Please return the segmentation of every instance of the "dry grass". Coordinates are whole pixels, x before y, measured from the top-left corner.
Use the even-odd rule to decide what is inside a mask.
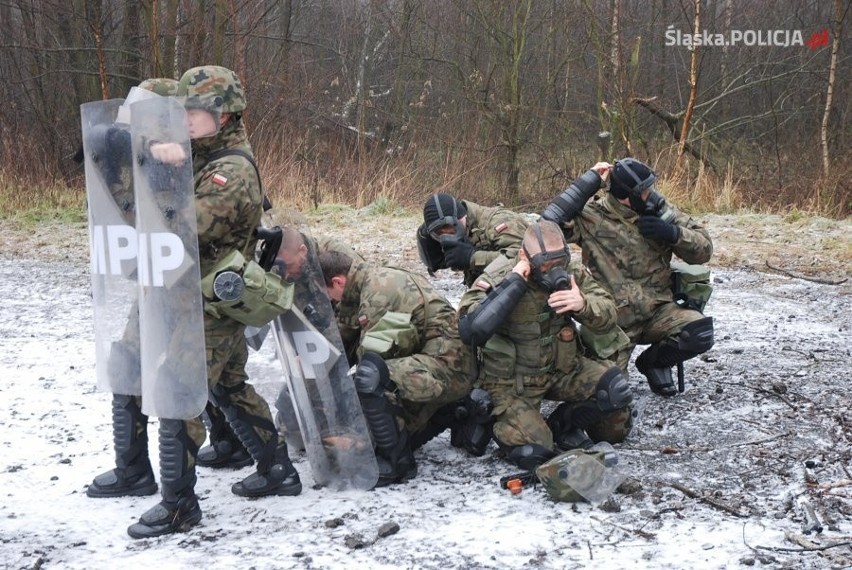
[[[483,204],[503,204],[521,211],[539,211],[568,182],[583,171],[590,162],[582,153],[566,150],[557,158],[524,157],[519,200],[508,196],[503,189],[505,167],[501,160],[503,149],[493,148],[483,151],[457,144],[434,148],[387,149],[376,144],[356,146],[348,139],[310,141],[307,136],[283,136],[268,143],[254,142],[266,190],[276,204],[307,211],[331,204],[345,204],[359,209],[377,203],[383,210],[404,208],[419,210],[427,196],[436,191],[448,191]],[[812,171],[802,172],[781,191],[751,174],[749,168],[729,164],[720,172],[712,171],[690,158],[685,168],[675,169],[676,157],[671,147],[649,161],[661,173],[659,188],[668,199],[688,212],[725,214],[751,212],[846,218],[852,213],[852,161],[838,161],[838,171],[830,180],[818,179]],[[57,182],[45,170],[29,171],[8,163],[0,178],[0,217],[28,215],[45,218],[79,217],[85,203],[84,190]]]

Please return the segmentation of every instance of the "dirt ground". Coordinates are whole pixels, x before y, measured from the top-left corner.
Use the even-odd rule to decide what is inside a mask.
[[[633,433],[618,449],[632,476],[607,503],[582,513],[595,523],[596,540],[610,546],[662,546],[665,534],[677,533],[673,548],[697,541],[710,553],[714,545],[701,534],[734,522],[743,524],[733,560],[709,557],[711,567],[840,568],[852,567],[852,419],[850,385],[852,374],[852,223],[819,219],[786,220],[777,216],[754,215],[703,217],[714,239],[714,294],[705,312],[715,318],[716,344],[711,351],[686,365],[686,391],[671,400],[652,395],[638,374],[631,375],[641,413]],[[315,234],[336,233],[369,259],[421,270],[413,237],[418,221],[414,215],[376,215],[368,210],[328,209],[309,217]],[[88,260],[86,227],[48,224],[31,231],[8,219],[0,221],[0,259],[6,269],[1,290],[8,296],[22,295],[10,280],[25,273],[16,262],[56,262],[58,268],[74,268],[74,282],[83,281]],[[499,476],[514,470],[497,456],[496,449],[476,460],[445,451],[440,441],[417,452],[422,476],[396,493],[430,483],[463,486],[462,501],[473,510],[478,496],[488,496]],[[447,567],[456,546],[450,543],[445,557],[426,558],[413,544],[394,552],[400,567]],[[459,275],[443,271],[432,280],[453,301],[462,293]],[[531,554],[524,566],[559,567],[559,549]],[[488,565],[469,558],[464,567],[504,567],[510,561],[492,557]],[[651,567],[664,567],[653,547],[639,556]],[[762,543],[757,531],[775,530],[782,538],[770,544]],[[61,275],[53,275],[57,293],[51,310],[61,310]],[[566,546],[567,551],[585,548],[585,535],[577,535],[580,543]],[[557,517],[557,511],[545,511],[542,517]],[[701,560],[692,558],[688,566],[701,565]],[[678,567],[676,554],[667,567]]]

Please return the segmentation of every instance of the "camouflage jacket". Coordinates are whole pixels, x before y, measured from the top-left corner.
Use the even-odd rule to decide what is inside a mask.
[[[384,266],[376,266],[366,263],[353,263],[347,277],[347,282],[337,312],[337,317],[347,354],[362,353],[365,341],[371,336],[388,340],[390,346],[384,351],[376,351],[386,358],[397,358],[425,352],[424,348],[429,340],[440,337],[455,339],[459,338],[455,311],[450,303],[434,289],[424,277],[399,268]]]
[[[650,317],[662,305],[672,301],[670,261],[673,253],[687,263],[698,264],[706,263],[712,255],[712,243],[707,229],[669,203],[668,207],[675,213],[677,225],[681,228],[681,236],[676,244],[671,245],[643,238],[636,225],[638,214],[608,193],[594,201],[587,203],[580,215],[563,227],[567,241],[579,244],[583,252],[583,260],[593,276],[612,293],[618,307],[618,326],[627,328]]]
[[[571,263],[570,270],[586,301],[584,309],[568,317],[554,314],[547,304],[548,294],[531,279],[527,281],[526,292],[514,309],[482,348],[482,371],[485,377],[509,378],[516,376],[539,376],[553,371],[556,354],[556,336],[565,326],[574,329],[573,319],[596,332],[608,332],[616,323],[616,311],[612,296],[591,277],[587,270],[577,263]],[[490,264],[476,282],[461,298],[458,311],[460,315],[475,310],[495,286],[510,275],[519,258],[515,255],[515,259],[501,258]],[[569,338],[575,349],[572,359],[576,360],[576,345],[579,341],[573,333]],[[562,363],[559,368],[565,371],[571,368],[572,363]]]
[[[529,224],[524,217],[510,210],[500,207],[484,207],[469,201],[461,201],[467,210],[467,233],[469,241],[475,248],[470,267],[464,274],[465,278],[465,284],[469,287],[491,262],[502,255],[510,258],[514,258],[521,246],[526,228]]]
[[[253,166],[244,157],[229,155],[208,163],[207,156],[213,152],[228,148],[239,149],[252,155],[243,124],[239,123],[226,125],[216,136],[192,141],[196,216],[202,277],[209,273],[222,258],[234,250],[239,250],[248,260],[253,258],[257,240],[253,235],[253,231],[260,223],[262,211],[262,196],[261,187]]]

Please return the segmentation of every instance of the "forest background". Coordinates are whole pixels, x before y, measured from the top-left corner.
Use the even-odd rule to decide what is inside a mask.
[[[690,211],[808,213],[846,219],[852,212],[852,108],[848,22],[851,3],[845,0],[304,0],[0,0],[0,20],[0,216],[21,216],[22,212],[84,220],[85,193],[82,169],[72,158],[80,147],[80,103],[125,96],[129,88],[150,77],[175,77],[195,65],[220,64],[238,71],[250,102],[245,117],[267,190],[276,202],[306,209],[341,202],[358,208],[370,203],[418,208],[430,192],[446,190],[483,204],[501,203],[521,211],[540,211],[550,198],[597,160],[633,156],[652,164],[661,175],[662,192]],[[735,45],[694,45],[697,38]]]

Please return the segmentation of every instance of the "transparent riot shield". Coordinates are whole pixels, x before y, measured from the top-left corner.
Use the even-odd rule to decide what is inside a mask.
[[[124,100],[116,99],[81,104],[82,131],[88,211],[94,333],[96,348],[96,372],[98,389],[118,394],[141,395],[137,295],[137,264],[138,242],[134,221],[133,176],[130,133],[129,125],[116,123],[116,116]]]
[[[294,309],[273,320],[273,330],[276,348],[283,366],[286,384],[301,434],[302,441],[316,482],[333,490],[356,489],[366,490],[374,487],[378,479],[378,467],[367,425],[352,381],[348,374],[350,367],[343,348],[333,311],[317,260],[317,244],[304,227],[285,226],[284,231],[289,235],[281,248],[305,246],[304,254],[289,260],[283,270],[289,279],[295,281]]]
[[[139,235],[138,270],[140,338],[143,413],[168,419],[187,419],[201,414],[208,399],[203,313],[191,153],[185,110],[174,98],[159,98],[134,103],[131,108],[131,125],[136,205],[136,227]],[[170,148],[182,150],[184,159],[165,164],[154,157],[154,145],[174,145]]]

